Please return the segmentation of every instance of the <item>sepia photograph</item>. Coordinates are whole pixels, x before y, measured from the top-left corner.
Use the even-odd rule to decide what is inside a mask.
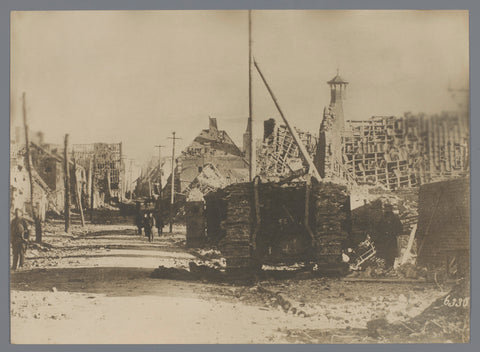
[[[469,10],[148,10],[68,11],[11,11],[10,16],[10,344],[385,344],[470,343],[470,113]]]

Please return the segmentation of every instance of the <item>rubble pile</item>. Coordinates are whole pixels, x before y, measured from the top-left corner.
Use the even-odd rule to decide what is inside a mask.
[[[449,293],[435,300],[431,305],[418,315],[404,322],[378,324],[370,333],[382,340],[394,341],[400,341],[406,337],[413,342],[427,339],[431,342],[444,342],[446,341],[456,343],[464,343],[469,341],[470,329],[469,331],[470,295],[468,285],[462,283],[454,286]]]

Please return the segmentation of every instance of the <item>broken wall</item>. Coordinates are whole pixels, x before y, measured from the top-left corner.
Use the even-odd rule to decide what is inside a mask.
[[[453,180],[437,182],[421,186],[419,194],[419,218],[417,236],[419,242],[418,255],[418,264],[430,266],[447,265],[456,260],[462,262],[464,269],[468,268],[470,247],[470,204],[469,200],[470,194],[469,178],[462,178]]]
[[[383,185],[392,190],[411,187],[436,181],[465,176],[469,169],[469,130],[468,115],[459,113],[445,113],[431,116],[407,114],[403,117],[381,116],[362,121],[347,121],[348,128],[343,137],[342,143],[344,163],[349,172],[359,184]]]

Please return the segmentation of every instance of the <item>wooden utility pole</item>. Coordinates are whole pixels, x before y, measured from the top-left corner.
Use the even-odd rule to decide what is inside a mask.
[[[89,160],[88,179],[88,184],[87,188],[88,196],[88,206],[92,207],[92,205],[91,205],[93,200],[92,196],[92,192],[93,174],[93,159],[91,159]]]
[[[70,177],[69,164],[68,143],[69,135],[66,133],[64,143],[64,166],[65,194],[65,203],[64,207],[65,221],[65,232],[67,233],[69,232],[70,222]]]
[[[111,185],[111,178],[110,169],[107,169],[106,174],[106,180],[108,196],[108,203],[110,204],[112,196]]]
[[[158,148],[159,152],[159,159],[158,163],[159,175],[159,198],[162,199],[162,195],[163,191],[162,186],[162,173],[161,156],[161,148],[166,147],[163,145],[157,145],[154,147]]]
[[[80,192],[78,179],[77,174],[77,167],[76,160],[74,157],[73,161],[74,165],[74,186],[77,209],[78,209],[81,217],[81,222],[83,228],[85,226],[85,222],[82,204],[81,194]]]
[[[130,172],[129,187],[128,187],[130,191],[130,200],[134,199],[133,198],[133,185],[132,187],[133,181],[133,169],[132,167],[133,159],[129,159],[130,161]]]
[[[253,69],[252,64],[253,60],[252,53],[252,10],[248,10],[248,38],[249,58],[248,62],[249,68],[248,67],[249,77],[249,113],[248,124],[249,146],[250,151],[249,156],[249,182],[253,181],[256,173],[256,153],[253,132],[254,131],[253,124],[252,92],[252,73]]]
[[[172,139],[172,154],[171,175],[171,189],[170,210],[170,219],[169,232],[172,233],[173,224],[174,212],[174,204],[175,182],[175,140],[180,139],[182,138],[175,137],[176,133],[177,132],[172,132],[173,137],[168,137],[168,139]]]
[[[128,185],[127,165],[125,162],[126,160],[130,160],[127,156],[122,154],[121,163],[121,167],[123,171],[122,186],[122,190],[121,194],[122,196],[122,200],[123,198],[127,199]]]
[[[35,228],[35,232],[36,236],[35,241],[39,243],[42,242],[42,228],[40,218],[40,216],[35,209],[34,202],[34,183],[32,171],[32,162],[30,149],[29,134],[29,130],[27,121],[26,104],[26,96],[24,91],[22,97],[23,102],[22,106],[23,114],[23,119],[25,135],[26,151],[26,156],[27,170],[29,175],[30,191],[30,199],[32,211],[32,215],[34,220]]]
[[[93,155],[90,161],[90,191],[89,189],[90,195],[90,221],[93,222],[94,202],[94,190],[95,176],[94,172],[95,164],[95,158]]]

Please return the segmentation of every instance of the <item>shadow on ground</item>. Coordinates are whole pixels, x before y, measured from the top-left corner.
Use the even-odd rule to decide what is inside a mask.
[[[111,296],[171,295],[173,291],[177,295],[181,295],[189,297],[195,297],[194,289],[190,287],[196,284],[192,283],[180,283],[168,280],[155,280],[150,277],[152,269],[146,268],[134,268],[124,267],[120,268],[106,267],[99,267],[97,268],[66,268],[36,269],[14,272],[11,275],[11,289],[21,291],[48,291],[83,292],[103,294]]]

